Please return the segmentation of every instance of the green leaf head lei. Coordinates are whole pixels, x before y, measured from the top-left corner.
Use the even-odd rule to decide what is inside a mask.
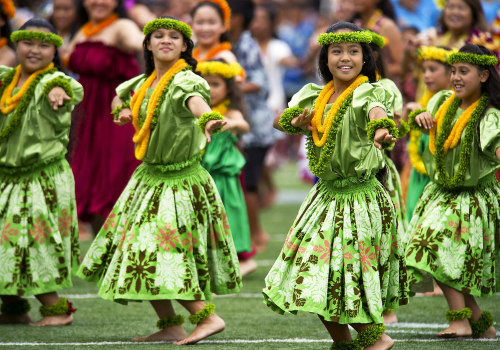
[[[184,35],[188,38],[191,38],[192,34],[192,30],[189,25],[179,20],[172,18],[159,18],[149,22],[144,26],[143,31],[144,35],[146,36],[161,28],[168,29],[173,29],[178,31]]]
[[[61,47],[63,43],[63,39],[59,36],[53,33],[48,33],[40,31],[24,30],[17,30],[12,33],[10,37],[12,42],[16,43],[23,40],[39,40],[43,41],[48,42],[53,45],[57,48]]]
[[[490,55],[484,54],[483,55],[465,52],[456,52],[451,54],[447,58],[447,63],[451,65],[455,63],[459,63],[459,62],[472,64],[478,66],[496,66],[498,63],[498,59],[494,55]]]
[[[319,35],[318,40],[319,45],[328,45],[336,43],[345,43],[349,42],[364,43],[368,44],[372,42],[373,37],[371,32],[367,30],[361,31],[348,32],[334,33],[323,33]]]
[[[370,32],[371,36],[372,34],[372,40],[371,42],[375,44],[380,48],[383,48],[388,42],[387,38],[378,34],[378,33],[371,31]]]

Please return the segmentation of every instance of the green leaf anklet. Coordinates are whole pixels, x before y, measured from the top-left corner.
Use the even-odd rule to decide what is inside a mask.
[[[331,347],[331,350],[363,350],[363,349],[359,344],[357,341],[350,341],[346,342],[334,342]]]
[[[181,315],[176,315],[174,316],[168,316],[157,321],[157,327],[160,329],[164,329],[168,327],[182,325],[184,322],[184,317]]]
[[[472,312],[470,308],[466,307],[465,308],[458,310],[448,310],[446,313],[446,319],[450,322],[458,320],[468,319],[472,316]]]
[[[21,298],[21,299],[11,302],[6,303],[2,303],[0,310],[1,314],[8,315],[22,315],[27,313],[30,311],[31,307],[27,299]]]
[[[59,302],[55,304],[49,306],[45,306],[45,305],[40,306],[40,313],[43,317],[50,316],[55,316],[59,315],[68,314],[68,315],[76,311],[77,310],[72,308],[72,304],[64,298],[61,297]]]
[[[489,311],[483,311],[480,317],[477,321],[473,321],[469,320],[469,323],[471,327],[473,337],[477,338],[484,334],[489,327],[493,325],[493,317]]]
[[[385,325],[383,324],[373,324],[369,326],[368,326],[365,330],[359,333],[355,341],[357,341],[361,348],[362,349],[369,346],[373,345],[382,335],[385,331]]]
[[[198,324],[206,319],[215,312],[215,305],[211,303],[207,303],[205,307],[201,310],[189,316],[189,321],[193,324]]]

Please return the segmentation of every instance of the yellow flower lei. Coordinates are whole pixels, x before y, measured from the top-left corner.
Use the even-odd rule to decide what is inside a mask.
[[[202,61],[204,62],[199,62],[197,66],[197,70],[204,76],[212,75],[216,75],[220,76],[225,79],[230,79],[234,78],[239,75],[240,75],[243,69],[238,62],[227,63],[218,61]]]
[[[410,140],[408,148],[409,158],[412,165],[416,171],[423,175],[427,175],[427,173],[422,159],[422,155],[419,152],[419,146],[421,134],[420,130],[412,130],[410,133]],[[431,91],[426,91],[422,97],[419,102],[422,108],[426,108],[428,103],[431,98],[435,93],[429,92]]]
[[[446,155],[449,149],[456,147],[461,137],[461,135],[471,116],[473,112],[479,104],[480,98],[466,109],[455,123],[449,135],[444,144],[443,149],[444,154]],[[431,129],[429,137],[429,148],[433,155],[435,154],[435,142],[436,138],[441,131],[441,127],[446,113],[454,99],[456,98],[455,93],[453,93],[438,110],[435,117],[436,121],[436,125]]]
[[[447,57],[451,54],[457,51],[455,50],[447,50],[439,47],[433,46],[422,46],[418,49],[417,53],[417,57],[422,61],[427,60],[431,60],[438,61],[444,63],[448,62],[447,61]]]
[[[135,129],[135,133],[133,137],[133,142],[137,144],[135,152],[136,158],[140,160],[144,158],[147,149],[151,131],[150,127],[159,98],[165,87],[177,73],[185,69],[188,65],[183,59],[179,59],[162,77],[152,93],[151,98],[148,104],[146,118],[141,128],[139,125],[139,113],[141,105],[146,95],[147,90],[153,83],[157,76],[155,70],[141,86],[132,98],[130,104],[132,111],[132,117],[133,125]]]
[[[31,74],[30,76],[22,86],[20,90],[13,97],[12,94],[14,89],[18,83],[21,73],[21,67],[19,64],[16,68],[16,72],[13,79],[10,83],[5,89],[0,99],[0,109],[2,113],[6,115],[16,108],[20,101],[23,96],[26,92],[32,82],[39,74],[49,70],[53,68],[54,64],[51,62],[48,66]]]
[[[322,124],[322,119],[325,107],[331,97],[335,91],[333,79],[322,90],[315,104],[315,114],[312,120],[312,128],[313,126],[312,134],[314,142],[317,147],[321,147],[326,143],[332,123],[337,114],[339,108],[344,100],[348,96],[360,85],[368,81],[367,77],[363,75],[359,75],[351,85],[336,99],[323,123]],[[318,132],[323,134],[320,140]]]
[[[217,112],[221,114],[223,116],[225,116],[229,108],[228,107],[230,103],[230,99],[226,99],[224,100],[215,106],[211,108],[213,112]]]

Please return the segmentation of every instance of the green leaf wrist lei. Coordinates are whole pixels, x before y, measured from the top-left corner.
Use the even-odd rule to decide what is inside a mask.
[[[406,136],[409,132],[410,131],[410,127],[408,123],[406,121],[402,120],[401,120],[399,129],[398,130],[398,138],[402,138]]]
[[[283,112],[279,120],[279,124],[285,132],[292,135],[297,134],[302,134],[306,131],[298,127],[293,126],[291,123],[292,120],[297,117],[305,111],[301,108],[297,106],[296,107],[288,108]]]
[[[70,83],[65,79],[61,77],[57,77],[47,82],[43,90],[43,94],[48,97],[48,95],[50,92],[54,87],[58,87],[62,88],[71,99],[73,98],[73,91]],[[65,103],[69,101],[64,101]]]
[[[427,111],[426,109],[416,109],[410,113],[408,117],[408,124],[411,130],[420,130],[421,128],[416,122],[415,120],[416,116]]]
[[[498,63],[498,58],[492,55],[482,55],[470,53],[456,52],[451,54],[447,58],[447,63],[451,65],[460,62],[472,64],[478,66],[496,66]]]
[[[219,120],[224,121],[224,117],[219,113],[217,112],[213,112],[207,113],[209,112],[201,114],[203,115],[198,119],[198,124],[200,128],[203,133],[205,132],[206,124],[211,120]],[[220,131],[220,129],[217,131],[216,132]]]
[[[382,119],[369,120],[367,127],[367,135],[369,140],[373,140],[375,135],[376,130],[382,128],[387,128],[390,134],[395,137],[399,136],[398,130],[394,121],[388,118],[380,118]],[[384,148],[391,146],[393,142],[389,143],[385,143],[381,146]]]
[[[365,43],[369,44],[372,40],[372,36],[371,32],[367,30],[352,32],[340,33],[323,33],[319,35],[318,40],[319,45],[329,45],[335,43],[344,43],[348,42]]]
[[[117,105],[113,111],[110,113],[114,115],[114,119],[116,122],[119,118],[119,114],[123,109],[130,108],[130,101],[126,101],[121,104],[122,105]],[[142,121],[142,125],[144,122],[145,121]]]
[[[19,30],[13,32],[10,37],[12,42],[16,43],[23,40],[30,40],[28,39],[45,41],[50,43],[58,48],[62,46],[63,40],[59,35],[52,33],[47,33],[39,31]]]
[[[149,22],[144,26],[143,31],[144,35],[146,36],[161,28],[168,29],[173,29],[178,31],[187,37],[191,39],[192,33],[191,27],[187,24],[181,21],[175,19],[165,18],[159,18]]]

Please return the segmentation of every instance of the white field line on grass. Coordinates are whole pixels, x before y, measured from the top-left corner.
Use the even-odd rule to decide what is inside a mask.
[[[107,346],[114,345],[145,345],[158,344],[158,342],[142,342],[142,343],[122,341],[116,341],[112,342],[104,341],[102,342],[61,342],[57,343],[47,342],[0,342],[0,347],[5,346],[90,346],[103,345]],[[273,343],[331,343],[332,339],[312,339],[300,338],[278,339],[239,339],[217,340],[205,340],[198,343],[201,344],[250,344]],[[396,342],[421,342],[425,343],[442,342],[449,342],[454,340],[446,339],[392,339]],[[474,339],[464,339],[456,340],[461,343],[466,342],[499,342],[500,340],[494,339]]]

